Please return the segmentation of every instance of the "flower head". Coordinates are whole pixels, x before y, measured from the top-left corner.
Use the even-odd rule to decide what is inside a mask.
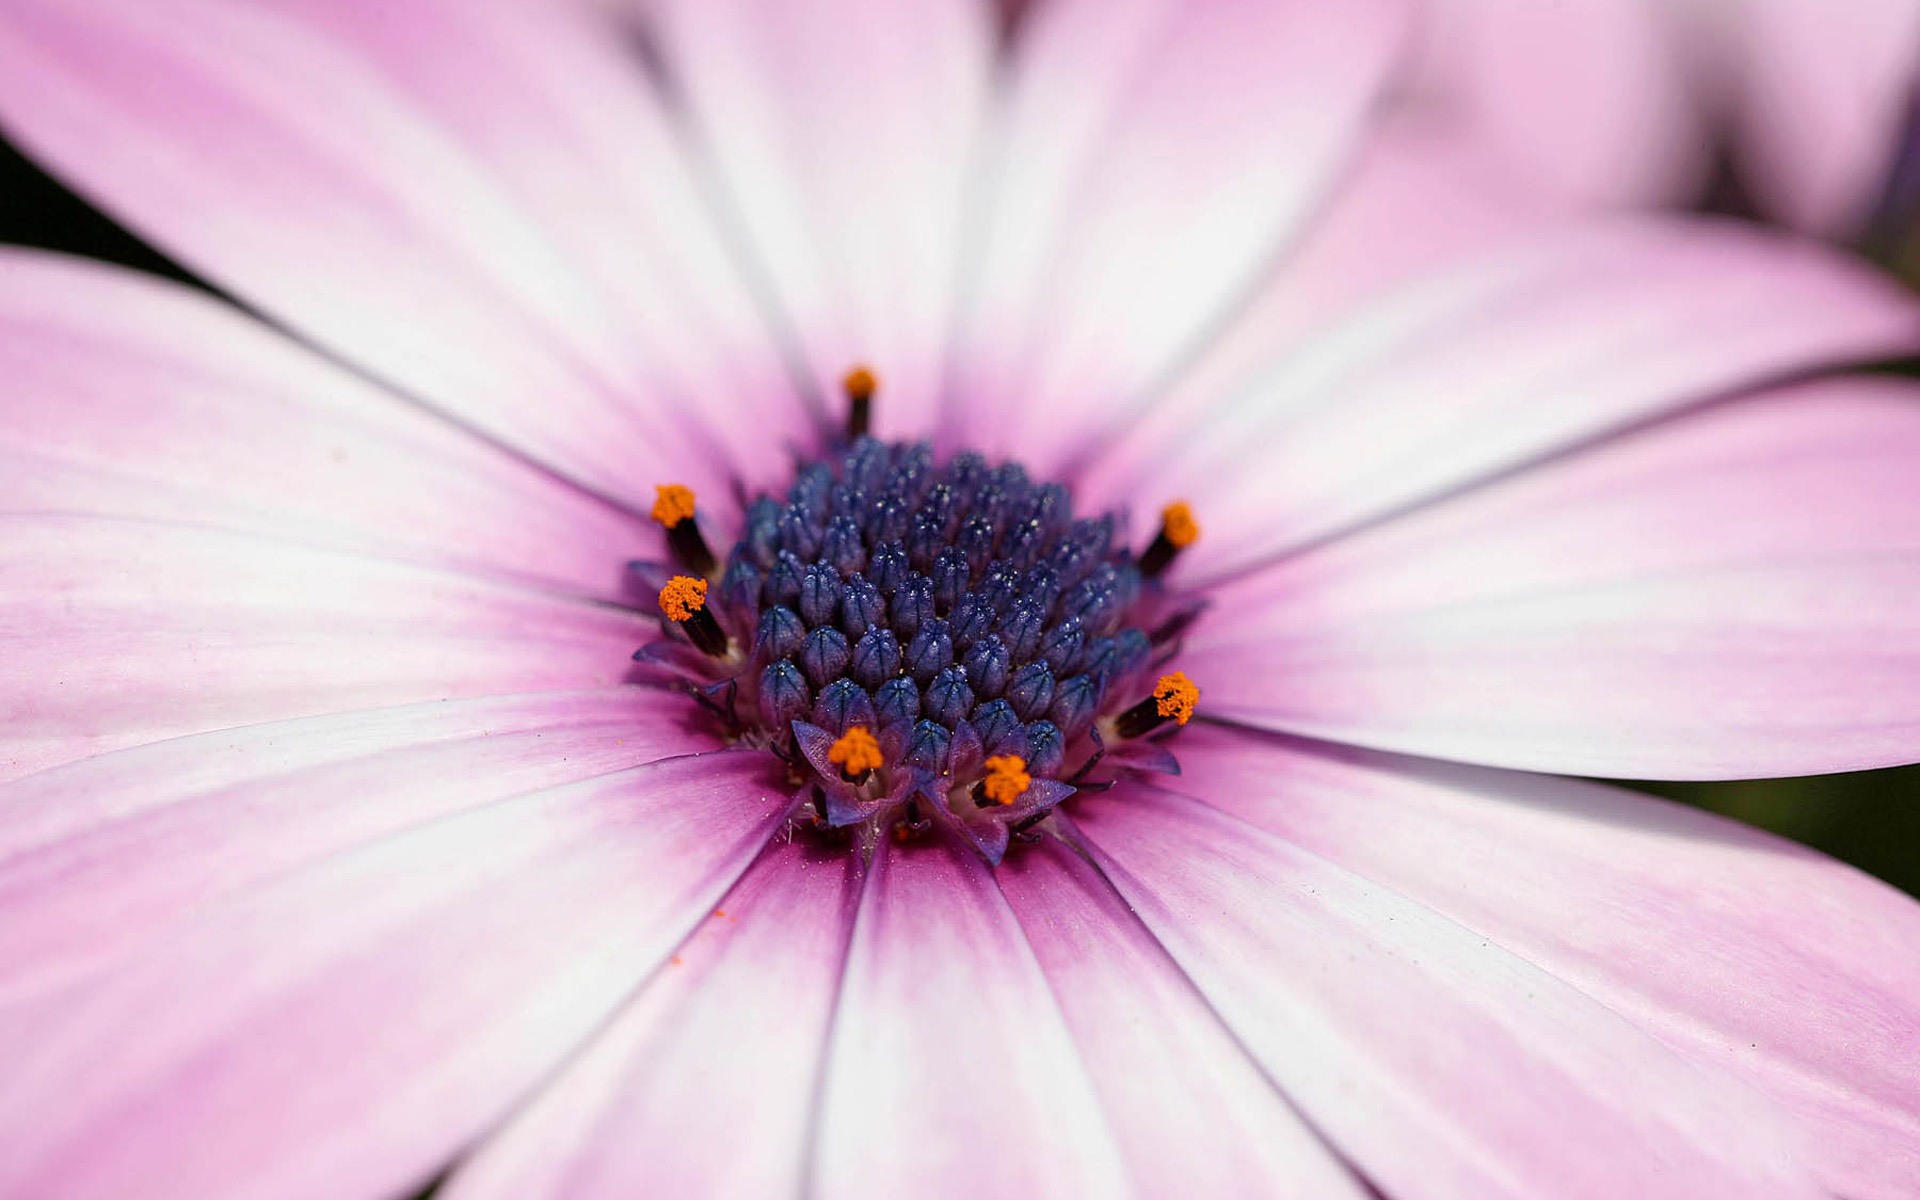
[[[1920,914],[1909,900],[1821,858],[1714,818],[1562,775],[1703,777],[1848,769],[1910,760],[1920,739],[1920,423],[1909,384],[1830,372],[1915,350],[1920,310],[1862,267],[1740,226],[1652,218],[1519,228],[1497,187],[1374,124],[1401,32],[1398,4],[1040,0],[1010,27],[970,0],[657,0],[637,14],[555,4],[14,0],[0,5],[0,119],[39,160],[275,328],[210,296],[27,250],[0,253],[0,623],[11,639],[0,675],[0,1195],[102,1197],[391,1197],[445,1173],[448,1196],[1790,1196],[1902,1194],[1920,1171]]]

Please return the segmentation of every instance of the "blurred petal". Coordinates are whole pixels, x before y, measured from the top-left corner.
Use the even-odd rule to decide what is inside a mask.
[[[873,366],[882,382],[874,428],[885,437],[923,435],[936,397],[940,349],[949,329],[962,201],[986,99],[993,51],[991,13],[974,0],[653,0],[663,57],[753,254],[799,339],[799,348],[838,423],[840,379],[856,363]]]
[[[1896,380],[1846,380],[1802,386],[1674,419],[1291,559],[1216,594],[1216,617],[1195,632],[1181,666],[1205,688],[1207,711],[1257,725],[1441,757],[1573,774],[1690,778],[1807,774],[1913,762],[1920,747],[1920,472],[1920,390]]]
[[[1123,1166],[1061,1015],[1015,917],[994,885],[993,871],[971,850],[937,845],[884,850],[877,855],[862,897],[830,1047],[814,1179],[816,1193],[842,1200],[912,1196],[940,1200],[987,1196],[1089,1197],[1126,1195]]]
[[[197,906],[353,846],[423,823],[504,799],[711,746],[713,739],[692,730],[684,696],[634,688],[460,701],[273,723],[187,737],[82,760],[0,787],[0,997],[43,990],[141,943]]]
[[[629,502],[644,502],[647,482],[669,471],[720,494],[727,473],[710,428],[772,422],[795,409],[676,148],[672,131],[615,38],[578,26],[572,6],[418,0],[402,5],[296,0],[237,5],[218,0],[160,0],[131,6],[75,0],[5,0],[0,28],[0,114],[26,148],[81,191],[186,264],[333,351],[569,476]]]
[[[0,375],[7,379],[8,403],[0,408],[0,511],[77,513],[162,519],[360,550],[547,584],[590,595],[615,596],[622,562],[659,535],[565,482],[326,363],[200,293],[86,260],[0,249]]]
[[[857,858],[835,849],[823,855],[798,841],[775,842],[648,986],[560,1078],[458,1170],[443,1192],[447,1200],[564,1196],[571,1200],[625,1200],[648,1196],[752,1199],[801,1194],[822,1056],[858,892]]]
[[[1234,312],[1281,251],[1297,239],[1359,145],[1366,113],[1398,44],[1398,8],[1390,3],[1239,0],[1202,4],[1173,0],[1053,0],[1028,15],[1014,49],[1009,88],[983,176],[987,181],[961,339],[956,347],[953,428],[989,450],[1016,451],[1040,470],[1058,467],[1079,441],[1122,417]]]
[[[100,752],[189,733],[272,720],[437,699],[605,686],[623,679],[633,647],[646,639],[652,626],[633,612],[419,567],[337,554],[247,536],[178,525],[77,516],[0,514],[0,626],[9,647],[0,665],[0,780]]]
[[[1643,795],[1587,784],[1294,742],[1245,732],[1195,728],[1179,744],[1185,773],[1178,785],[1229,813],[1429,906],[1555,974],[1698,1062],[1751,1083],[1801,1119],[1804,1153],[1833,1195],[1879,1200],[1920,1193],[1920,958],[1920,904],[1833,860],[1739,824]]]
[[[1911,0],[1747,0],[1720,10],[1721,21],[1713,25],[1724,46],[1743,48],[1737,127],[1741,162],[1763,207],[1796,227],[1833,238],[1857,234],[1878,199],[1920,84],[1920,5]]]
[[[1007,858],[996,874],[1057,997],[1103,1104],[1139,1196],[1286,1197],[1362,1200],[1373,1195],[1320,1140],[1254,1065],[1112,887],[1082,857],[1053,839]]]
[[[1701,109],[1724,81],[1698,70],[1680,42],[1676,9],[1688,9],[1690,0],[1617,0],[1542,4],[1531,0],[1423,0],[1417,38],[1398,105],[1401,122],[1437,139],[1479,142],[1505,159],[1517,180],[1578,205],[1657,205],[1682,196],[1705,176],[1706,113]]]
[[[1795,1169],[1783,1130],[1759,1099],[1700,1070],[1602,1006],[1482,936],[1306,852],[1185,797],[1133,785],[1110,793],[1076,814],[1109,878],[1273,1080],[1318,1130],[1383,1194],[1428,1200],[1559,1197],[1814,1197],[1823,1194]]]
[[[1725,224],[1636,219],[1565,230],[1424,278],[1329,324],[1245,377],[1226,402],[1198,412],[1164,407],[1133,427],[1123,447],[1100,464],[1097,487],[1153,497],[1179,495],[1194,503],[1209,534],[1182,565],[1190,578],[1229,571],[1453,491],[1664,412],[1815,368],[1906,353],[1920,345],[1920,306],[1881,277],[1838,255]]]
[[[0,1185],[11,1196],[368,1199],[406,1193],[486,1127],[595,1029],[710,909],[784,818],[787,801],[761,754],[732,753],[674,760],[504,802],[432,823],[202,911],[164,943],[111,975],[46,1002],[0,1010],[0,1041],[9,1068],[0,1084],[0,1118],[9,1132]]]

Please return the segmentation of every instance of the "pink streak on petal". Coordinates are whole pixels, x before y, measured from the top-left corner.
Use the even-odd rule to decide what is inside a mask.
[[[703,421],[683,414],[725,410],[772,423],[792,404],[756,405],[738,382],[781,379],[766,349],[739,338],[741,299],[724,250],[708,227],[665,120],[612,39],[575,28],[567,5],[473,5],[427,0],[396,6],[289,0],[247,5],[201,0],[102,5],[80,0],[9,0],[0,34],[0,110],[25,146],[80,189],[184,262],[343,356],[579,480],[644,507],[649,478],[671,471],[720,496],[727,471]],[[737,378],[724,367],[746,358]]]
[[[1920,1193],[1920,990],[1920,904],[1851,868],[1742,825],[1638,794],[1578,782],[1441,764],[1198,727],[1181,738],[1181,790],[1427,905],[1563,978],[1696,1061],[1755,1085],[1799,1118],[1807,1160],[1834,1195],[1889,1200]]]
[[[1340,317],[1247,375],[1226,401],[1201,412],[1162,409],[1132,428],[1125,444],[1102,464],[1094,490],[1184,496],[1195,505],[1208,534],[1181,566],[1189,580],[1227,571],[1438,496],[1666,411],[1817,367],[1900,354],[1920,345],[1920,306],[1879,277],[1830,252],[1767,237],[1739,226],[1642,218],[1565,229],[1400,287],[1382,301]]]
[[[0,368],[11,402],[0,408],[0,510],[148,517],[358,549],[613,598],[622,563],[642,548],[659,546],[659,534],[536,468],[334,368],[201,294],[84,260],[12,250],[0,252]]]
[[[776,842],[611,1026],[581,1053],[579,1060],[455,1173],[442,1194],[449,1200],[562,1196],[577,1200],[686,1196],[720,1200],[801,1194],[820,1065],[858,892],[857,859],[836,849],[824,857],[798,842]]]
[[[164,945],[113,975],[48,1003],[0,1012],[0,1040],[10,1067],[0,1089],[9,1153],[0,1160],[0,1189],[19,1197],[335,1198],[403,1194],[494,1120],[598,1026],[711,908],[784,818],[789,800],[758,752],[684,758],[488,806],[399,836],[204,911]]]
[[[1384,1193],[1436,1200],[1494,1198],[1808,1197],[1823,1194],[1793,1166],[1783,1126],[1756,1096],[1703,1072],[1553,976],[1415,903],[1189,799],[1130,786],[1095,801],[1078,816],[1107,875],[1251,1052],[1310,1121]]]
[[[1181,667],[1202,684],[1207,711],[1266,727],[1442,757],[1574,774],[1691,778],[1805,774],[1912,762],[1920,742],[1920,630],[1913,601],[1920,577],[1920,407],[1910,383],[1850,379],[1791,388],[1763,399],[1720,406],[1637,433],[1295,558],[1218,593],[1219,618],[1194,631]]]
[[[1763,206],[1797,228],[1835,238],[1858,234],[1876,201],[1904,129],[1920,75],[1920,5],[1910,0],[1856,0],[1842,5],[1819,0],[1748,0],[1726,9],[1716,27],[1725,44],[1740,47],[1738,129],[1741,161]]]
[[[89,758],[0,787],[0,999],[9,1002],[94,971],[153,938],[198,906],[395,832],[508,798],[714,746],[714,739],[691,726],[685,697],[633,688],[451,702],[223,730]]]
[[[376,706],[469,696],[596,687],[621,682],[632,650],[654,627],[635,613],[425,568],[351,556],[187,526],[62,515],[0,515],[0,631],[9,649],[0,666],[0,780],[103,751],[210,729]]]
[[[840,379],[855,364],[871,365],[882,383],[873,426],[882,437],[926,436],[939,383],[940,355],[950,324],[961,210],[990,82],[993,28],[986,7],[971,0],[660,0],[652,4],[663,54],[728,203],[752,243],[748,247],[799,340],[799,350],[836,423],[842,410]]]
[[[875,860],[861,902],[829,1054],[813,1192],[840,1200],[903,1197],[1084,1197],[1126,1195],[1122,1164],[1065,1025],[1016,920],[994,885],[992,871],[969,849],[924,845],[885,849]]]
[[[1181,0],[1056,0],[1029,13],[1014,51],[1007,97],[984,177],[990,181],[955,359],[954,429],[991,450],[1019,450],[1040,470],[1058,467],[1082,440],[1117,421],[1243,302],[1276,255],[1298,238],[1358,145],[1362,123],[1397,46],[1401,23],[1394,4],[1247,0],[1194,4]]]
[[[1083,859],[1057,840],[1008,857],[996,876],[1049,980],[1100,1097],[1140,1196],[1256,1197],[1309,1196],[1334,1200],[1372,1197],[1264,1077],[1110,885]]]

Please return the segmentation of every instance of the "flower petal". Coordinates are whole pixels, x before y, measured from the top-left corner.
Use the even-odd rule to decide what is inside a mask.
[[[1256,296],[1209,344],[1156,406],[1191,416],[1231,401],[1246,377],[1320,333],[1335,317],[1355,313],[1413,280],[1478,256],[1503,252],[1521,237],[1536,234],[1562,217],[1529,193],[1514,187],[1493,162],[1462,142],[1415,136],[1391,125],[1369,138],[1353,168],[1295,250],[1271,265]],[[1108,440],[1117,440],[1126,430],[1112,429]],[[1130,493],[1101,499],[1118,504]]]
[[[685,698],[636,687],[601,691],[458,701],[267,724],[186,737],[82,760],[0,787],[0,998],[42,991],[142,943],[192,909],[349,847],[495,801],[702,749],[714,744],[688,724]]]
[[[820,390],[837,397],[844,372],[858,363],[872,366],[883,388],[873,416],[883,436],[924,436],[936,395],[940,349],[949,330],[961,210],[991,70],[993,29],[988,6],[971,0],[772,0],[653,0],[661,56],[755,255]]]
[[[1506,1197],[1811,1197],[1823,1195],[1796,1167],[1764,1102],[1692,1065],[1571,987],[1460,925],[1198,802],[1140,786],[1123,786],[1077,813],[1109,878],[1292,1103],[1383,1193],[1434,1200]]]
[[[1181,788],[1248,822],[1429,906],[1557,975],[1711,1070],[1732,1075],[1769,1094],[1802,1122],[1804,1152],[1832,1195],[1890,1200],[1920,1192],[1920,959],[1920,903],[1837,862],[1725,819],[1642,795],[1580,782],[1443,764],[1226,730],[1195,728],[1181,739]]]
[[[857,858],[836,848],[823,855],[799,841],[775,842],[643,991],[565,1074],[457,1170],[442,1192],[447,1200],[565,1196],[572,1200],[626,1200],[641,1196],[757,1199],[802,1193],[821,1061],[858,892]]]
[[[276,536],[524,579],[606,598],[616,595],[620,563],[659,538],[639,522],[518,458],[341,371],[200,293],[85,260],[0,248],[0,375],[7,380],[8,402],[0,408],[0,510],[152,518]]]
[[[1741,46],[1739,106],[1735,109],[1742,168],[1754,177],[1752,185],[1765,209],[1798,228],[1835,238],[1858,234],[1877,200],[1908,120],[1916,82],[1915,60],[1920,57],[1920,5],[1910,0],[1861,0],[1838,6],[1818,0],[1748,0],[1721,10],[1713,27],[1723,46]]]
[[[1246,378],[1229,402],[1201,412],[1163,408],[1130,430],[1126,443],[1098,467],[1106,488],[1186,496],[1202,516],[1209,534],[1184,564],[1193,577],[1232,569],[1398,511],[1670,410],[1821,367],[1905,353],[1920,345],[1920,307],[1884,279],[1835,254],[1730,225],[1637,218],[1566,229],[1421,280],[1330,325]]]
[[[87,755],[178,735],[271,720],[435,699],[605,686],[625,677],[632,648],[647,638],[651,626],[636,613],[427,569],[186,526],[80,516],[0,514],[0,625],[9,647],[0,667],[0,779]]]
[[[1126,1192],[1121,1162],[1048,985],[989,869],[973,850],[939,845],[885,850],[876,857],[862,896],[829,1053],[814,1184],[817,1194],[839,1198],[922,1196],[936,1199],[986,1196],[1057,1197],[1119,1196]]]
[[[82,0],[9,0],[0,34],[0,114],[33,155],[184,263],[344,357],[580,481],[643,508],[647,482],[670,471],[721,496],[727,463],[710,451],[722,425],[794,428],[782,374],[686,170],[668,123],[615,38],[581,26],[575,6],[418,0],[402,6],[298,0],[239,5],[203,0],[104,5]],[[770,463],[780,455],[778,435],[760,453]]]
[[[469,811],[312,868],[263,890],[208,908],[150,953],[49,1002],[0,1009],[0,1044],[9,1067],[0,1089],[9,1152],[0,1162],[0,1187],[15,1196],[367,1198],[405,1194],[578,1045],[704,916],[784,819],[789,802],[762,753],[725,753],[670,761]]]
[[[1686,0],[1610,0],[1604,3],[1530,4],[1491,0],[1422,0],[1418,34],[1398,99],[1399,119],[1432,137],[1475,141],[1504,158],[1515,180],[1567,204],[1652,206],[1677,201],[1703,183],[1711,138],[1705,109],[1723,82],[1704,56],[1689,56],[1679,36],[1686,16],[1705,6]],[[1745,5],[1736,0],[1730,7],[1760,7],[1774,0]]]
[[[1011,855],[996,874],[1055,993],[1108,1115],[1137,1193],[1142,1196],[1293,1197],[1358,1200],[1375,1195],[1357,1180],[1262,1075],[1110,885],[1083,858],[1052,838],[1037,847]]]
[[[1910,762],[1920,750],[1920,497],[1920,406],[1910,383],[1860,380],[1807,385],[1677,418],[1302,555],[1216,594],[1215,618],[1194,632],[1182,667],[1202,683],[1207,711],[1265,727],[1441,757],[1573,774],[1697,778],[1806,774]]]
[[[1177,0],[1055,0],[1028,13],[1014,46],[1007,95],[983,171],[993,190],[986,194],[956,360],[952,429],[990,450],[1018,450],[1036,468],[1057,468],[1078,441],[1120,418],[1234,309],[1279,253],[1298,237],[1359,143],[1362,124],[1399,41],[1399,7],[1371,1],[1330,5],[1303,0],[1234,0],[1200,5]]]

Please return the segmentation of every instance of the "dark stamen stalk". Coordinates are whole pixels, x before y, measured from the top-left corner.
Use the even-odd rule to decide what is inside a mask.
[[[877,390],[878,382],[872,371],[864,367],[858,367],[848,372],[843,381],[843,388],[848,400],[847,438],[850,442],[864,436],[870,431],[873,396]]]
[[[677,564],[689,573],[703,577],[712,577],[718,566],[718,560],[707,543],[696,521],[688,517],[667,529],[667,542]]]
[[[723,658],[728,654],[728,638],[709,609],[704,607],[690,613],[687,618],[679,623],[695,646],[710,657]]]
[[[1134,739],[1146,735],[1167,722],[1169,718],[1160,714],[1158,702],[1150,696],[1122,712],[1115,720],[1114,731],[1123,739]]]

